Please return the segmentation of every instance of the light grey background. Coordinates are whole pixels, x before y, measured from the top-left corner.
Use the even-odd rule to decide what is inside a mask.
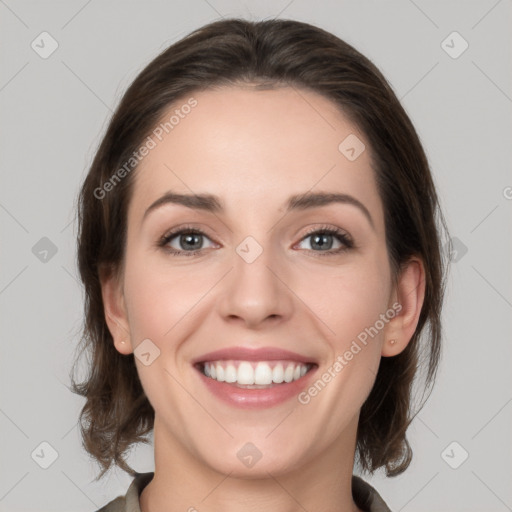
[[[93,511],[125,491],[132,479],[119,469],[100,482],[92,482],[98,468],[81,448],[76,420],[84,401],[66,389],[82,316],[82,296],[75,265],[74,200],[113,109],[136,74],[162,49],[194,29],[220,17],[239,16],[253,20],[278,16],[313,23],[334,33],[364,53],[383,71],[415,124],[429,158],[452,236],[459,251],[452,264],[444,314],[445,329],[444,354],[436,389],[408,433],[415,454],[411,467],[401,476],[387,480],[381,473],[370,479],[394,511],[512,511],[512,449],[511,322],[512,296],[510,259],[512,194],[511,155],[512,94],[511,51],[512,4],[511,0],[451,1],[318,1],[294,0],[239,2],[231,0],[149,1],[28,1],[0,0],[0,95],[1,118],[0,258],[1,356],[0,437],[1,448],[0,511]],[[154,470],[152,447],[142,445],[133,451],[128,462],[140,472]],[[51,42],[39,36],[45,30],[58,42],[58,49],[45,60],[31,48],[32,41],[48,50]],[[48,442],[59,456],[47,470],[39,467],[52,453],[42,442]],[[456,30],[470,46],[458,57],[449,56],[463,49],[463,40],[448,36]],[[45,236],[58,251],[44,255]],[[460,463],[465,449],[470,457],[456,469],[448,466]]]

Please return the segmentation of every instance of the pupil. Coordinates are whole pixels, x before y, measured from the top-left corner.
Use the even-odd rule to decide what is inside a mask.
[[[185,247],[190,244],[193,246],[188,248],[196,249],[200,248],[200,244],[201,245],[198,241],[201,235],[195,234],[189,234],[185,235],[182,235],[181,240]],[[196,242],[196,246],[194,246],[194,241]]]
[[[321,235],[317,235],[313,236],[313,242],[312,246],[314,247],[315,245],[320,248],[324,248],[326,245],[327,247],[325,248],[329,249],[332,247],[332,238],[330,239],[330,243],[325,241],[326,237],[331,237],[333,236],[328,234],[325,234]]]

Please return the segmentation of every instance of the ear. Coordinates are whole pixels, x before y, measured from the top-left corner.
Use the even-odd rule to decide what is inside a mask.
[[[122,354],[127,355],[133,352],[130,336],[129,326],[122,286],[122,278],[119,277],[116,272],[105,269],[100,272],[100,280],[104,307],[105,319],[114,342],[115,348]]]
[[[398,282],[392,296],[392,303],[397,303],[401,305],[401,309],[397,313],[389,322],[386,327],[385,338],[382,348],[381,355],[385,357],[391,357],[400,353],[406,348],[414,333],[419,319],[424,300],[425,288],[425,275],[424,264],[420,258],[412,257],[402,269],[398,277]]]

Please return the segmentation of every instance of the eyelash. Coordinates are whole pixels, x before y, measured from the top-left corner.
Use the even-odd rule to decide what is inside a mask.
[[[350,236],[340,229],[327,226],[322,226],[311,229],[303,236],[300,241],[301,242],[314,234],[325,234],[334,236],[345,246],[335,250],[323,251],[319,251],[307,250],[312,252],[321,257],[338,255],[351,249],[355,248],[355,244]],[[197,255],[203,251],[202,249],[191,251],[176,250],[165,246],[174,238],[183,234],[191,234],[202,235],[209,238],[207,234],[200,230],[191,226],[184,226],[182,228],[169,232],[162,236],[157,245],[173,256],[184,256],[188,257]]]

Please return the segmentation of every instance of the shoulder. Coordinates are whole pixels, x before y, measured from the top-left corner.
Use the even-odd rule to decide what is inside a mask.
[[[144,488],[152,479],[154,475],[154,472],[149,472],[147,473],[136,473],[136,475],[132,481],[125,495],[117,497],[95,512],[140,512],[139,496]]]
[[[391,512],[390,509],[377,491],[368,483],[361,478],[353,474],[352,481],[352,491],[354,500],[359,508],[365,512]]]
[[[102,507],[102,508],[97,510],[96,512],[125,512],[126,510],[126,501],[124,496],[119,496]]]

